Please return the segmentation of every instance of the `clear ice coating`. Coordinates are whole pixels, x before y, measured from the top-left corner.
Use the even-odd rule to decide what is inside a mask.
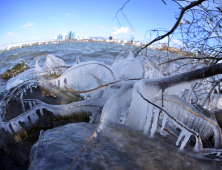
[[[109,66],[106,66],[105,64],[97,62],[84,62],[73,66],[65,71],[59,78],[53,80],[52,82],[56,85],[62,88],[64,88],[64,84],[65,85],[69,88],[76,91],[85,91],[104,85],[117,80],[117,76],[116,75]]]
[[[63,68],[61,67],[68,67],[69,65],[67,64],[61,59],[51,54],[50,54],[46,56],[46,60],[43,66],[44,67],[39,66],[39,63],[40,57],[37,58],[35,65],[35,72],[38,74],[44,74],[49,72],[53,72],[53,71],[58,74],[59,69],[62,69],[59,71],[63,71]],[[56,69],[55,71],[53,70]]]
[[[145,76],[145,69],[141,60],[134,58],[134,57],[131,51],[130,52],[127,58],[121,60],[116,63],[111,67],[114,72],[115,72],[119,79],[125,80],[128,79],[137,79],[144,78]]]
[[[56,116],[68,116],[74,113],[80,114],[83,112],[91,112],[90,123],[101,123],[100,127],[98,131],[105,129],[107,123],[123,124],[137,130],[154,137],[155,133],[159,133],[163,136],[173,134],[178,137],[176,144],[181,150],[185,147],[191,136],[194,136],[196,140],[194,150],[199,151],[203,149],[201,140],[207,139],[214,133],[215,144],[214,148],[221,148],[221,130],[216,120],[211,117],[206,117],[201,110],[194,107],[198,104],[204,108],[213,109],[222,107],[220,95],[220,85],[217,78],[210,78],[202,80],[195,80],[191,82],[182,82],[163,89],[162,86],[163,82],[170,77],[164,76],[162,68],[157,68],[153,62],[143,55],[136,58],[130,50],[128,57],[116,61],[111,67],[99,62],[94,61],[80,62],[78,56],[74,65],[70,66],[60,59],[51,54],[46,56],[45,63],[40,67],[40,56],[36,59],[35,68],[29,69],[8,81],[6,88],[8,91],[1,103],[1,109],[0,126],[11,134],[20,133],[22,128],[19,122],[24,122],[28,127],[32,127],[39,119],[38,112],[43,116],[44,114],[43,109],[50,111]],[[52,84],[63,90],[65,86],[71,90],[76,92],[83,96],[85,100],[61,105],[51,105],[35,99],[23,99],[27,90],[32,93],[37,86],[42,86]],[[11,99],[18,100],[22,105],[23,113],[13,119],[6,121],[1,121],[4,114],[4,108]],[[221,153],[221,150],[210,150],[209,152]],[[50,76],[55,74],[57,78],[52,78]],[[47,79],[45,77],[51,78]]]

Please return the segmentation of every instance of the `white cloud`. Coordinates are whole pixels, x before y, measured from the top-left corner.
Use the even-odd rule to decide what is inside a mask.
[[[174,39],[172,39],[172,42],[178,45],[182,45],[183,44],[180,40]]]
[[[84,27],[87,27],[89,25],[84,25]]]
[[[117,30],[116,31],[111,33],[114,35],[124,33],[129,33],[129,27],[122,27],[119,29],[115,27],[113,29]]]
[[[5,35],[12,37],[18,36],[17,35],[17,34],[12,32],[9,32]]]
[[[65,15],[70,15],[70,13],[66,13]]]
[[[114,27],[111,29],[117,30],[118,28],[119,27]]]
[[[33,23],[29,22],[24,25],[22,25],[22,28],[33,26]]]
[[[105,28],[101,26],[102,27],[98,27],[101,29],[105,29]]]

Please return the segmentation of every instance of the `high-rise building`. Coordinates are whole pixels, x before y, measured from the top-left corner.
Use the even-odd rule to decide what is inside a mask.
[[[71,31],[70,32],[70,39],[75,39],[75,33]]]
[[[62,38],[62,40],[67,40],[67,33],[63,33]]]
[[[70,39],[70,33],[72,32],[68,32],[67,35],[67,40]]]
[[[71,31],[67,33],[67,39],[74,39],[75,37],[75,33]]]
[[[57,39],[62,39],[62,35],[60,33],[57,37]]]

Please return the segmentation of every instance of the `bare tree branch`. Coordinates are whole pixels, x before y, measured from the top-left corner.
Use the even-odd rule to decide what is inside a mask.
[[[197,1],[191,2],[190,5],[186,6],[187,7],[182,8],[180,15],[173,27],[169,32],[161,36],[159,36],[153,40],[149,43],[147,44],[143,47],[138,50],[135,55],[136,56],[138,55],[140,51],[141,51],[145,48],[146,48],[150,45],[157,41],[158,41],[164,38],[173,33],[180,23],[180,22],[182,19],[185,12],[190,9],[200,4],[204,1],[206,0],[199,0]]]

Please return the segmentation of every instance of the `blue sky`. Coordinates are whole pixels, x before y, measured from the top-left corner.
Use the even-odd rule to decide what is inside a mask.
[[[112,21],[115,16],[117,11],[128,0],[114,0],[110,1],[106,0],[37,0],[0,0],[0,46],[13,43],[37,40],[42,40],[51,39],[60,33],[65,33],[69,31],[74,31],[76,36],[86,36],[90,37],[95,36],[100,36],[107,38],[111,35],[121,39],[129,39],[132,34],[136,40],[143,40],[145,32],[150,29],[161,28],[171,29],[176,20],[174,16],[180,12],[179,6],[171,0],[165,0],[166,5],[160,0],[131,0],[125,7],[123,11],[129,20],[133,28],[133,31],[121,13],[118,14],[118,18],[121,24],[121,27],[116,20]]]

